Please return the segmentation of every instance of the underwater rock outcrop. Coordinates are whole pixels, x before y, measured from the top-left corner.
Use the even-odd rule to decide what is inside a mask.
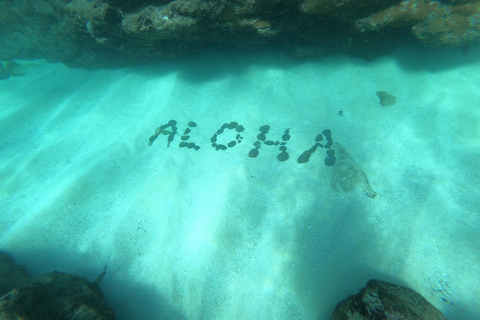
[[[397,285],[382,281],[373,279],[368,282],[366,287],[362,288],[358,294],[350,296],[345,300],[339,303],[335,309],[330,320],[345,320],[354,319],[359,320],[382,319],[398,320],[405,319],[428,320],[446,320],[445,316],[418,293],[411,289]]]
[[[307,0],[294,1],[280,0],[239,0],[235,1],[217,0],[146,0],[138,1],[114,0],[47,0],[0,1],[0,60],[45,58],[75,67],[97,67],[135,65],[158,60],[173,59],[204,50],[246,50],[281,49],[296,57],[322,56],[327,54],[340,52],[370,60],[392,52],[397,47],[406,43],[417,41],[430,45],[452,47],[462,46],[480,38],[480,1],[466,0],[459,1],[449,0],[438,1],[430,0],[367,0],[363,1]]]
[[[0,319],[64,319],[89,320],[93,319],[104,320],[111,320],[115,319],[114,311],[106,303],[98,286],[81,277],[59,272],[52,272],[36,276],[30,276],[24,267],[15,265],[14,258],[0,251]]]

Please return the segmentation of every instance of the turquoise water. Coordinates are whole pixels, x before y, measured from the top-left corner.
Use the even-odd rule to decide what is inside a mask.
[[[0,247],[35,274],[56,270],[95,279],[106,263],[109,267],[100,288],[120,319],[328,319],[337,303],[364,286],[369,279],[376,278],[413,288],[451,319],[480,319],[480,223],[478,182],[480,177],[480,50],[406,48],[370,63],[342,55],[316,60],[292,60],[278,53],[240,54],[207,53],[181,61],[113,70],[82,70],[36,60],[24,76],[0,81]],[[375,198],[367,196],[359,183],[347,192],[338,182],[340,157],[334,167],[325,165],[326,149],[319,147],[304,164],[296,160],[314,145],[316,136],[326,129],[331,130],[334,144],[341,144],[377,194]],[[266,139],[286,143],[289,160],[278,161],[279,147],[262,144],[256,159],[248,156],[263,125],[271,126]],[[209,141],[222,125],[234,121],[246,129],[241,132],[226,129],[217,139],[218,144],[238,143],[227,150],[215,150]],[[149,139],[158,127],[174,119],[179,132],[167,148],[168,135],[161,135],[149,146]],[[395,105],[382,107],[375,92],[383,90],[397,97]],[[197,150],[178,147],[185,129],[190,128],[189,141],[201,147]],[[281,139],[288,128],[290,140]]]

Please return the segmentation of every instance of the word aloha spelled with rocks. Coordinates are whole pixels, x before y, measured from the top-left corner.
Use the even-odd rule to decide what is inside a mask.
[[[215,150],[226,150],[233,147],[242,142],[243,138],[241,134],[246,128],[233,121],[232,122],[223,124],[213,135],[210,139],[211,145]],[[262,144],[269,146],[279,146],[280,153],[276,156],[279,161],[286,161],[290,157],[287,151],[287,144],[290,139],[289,128],[285,130],[282,136],[282,141],[267,140],[267,135],[270,129],[270,125],[264,125],[259,128],[260,133],[257,136],[257,141],[253,142],[253,147],[248,154],[249,157],[254,158],[258,156]],[[310,157],[319,147],[327,149],[324,163],[328,166],[334,166],[336,162],[335,152],[332,148],[333,142],[330,129],[326,129],[316,136],[314,145],[309,149],[302,153],[297,160],[299,164],[308,162]],[[148,145],[151,146],[156,139],[161,135],[167,135],[167,148],[173,142],[176,134],[178,133],[177,128],[177,121],[171,120],[166,123],[156,128],[155,133],[149,139]],[[187,142],[190,138],[190,131],[198,125],[191,120],[181,137],[181,141],[178,146],[184,148],[199,150],[201,147],[193,142]],[[217,139],[221,134],[225,133],[225,130],[235,130],[236,134],[235,138],[226,144],[218,144]],[[327,142],[326,145],[322,143],[324,135]]]

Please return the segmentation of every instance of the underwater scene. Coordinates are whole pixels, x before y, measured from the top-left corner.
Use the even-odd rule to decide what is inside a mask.
[[[480,320],[480,4],[480,0],[377,0],[355,1],[317,0],[172,0],[21,0],[0,0],[0,319],[194,320],[198,319],[401,320]]]
[[[0,82],[0,159],[1,247],[34,274],[55,270],[85,277],[92,282],[107,264],[108,268],[100,287],[118,319],[328,319],[338,302],[359,290],[370,279],[376,278],[408,287],[420,293],[449,319],[478,319],[480,307],[480,222],[479,218],[480,138],[480,50],[464,53],[456,49],[434,51],[411,46],[372,62],[340,55],[317,61],[296,61],[278,53],[238,54],[206,53],[181,61],[127,68],[86,70],[43,61],[16,61],[26,74]]]

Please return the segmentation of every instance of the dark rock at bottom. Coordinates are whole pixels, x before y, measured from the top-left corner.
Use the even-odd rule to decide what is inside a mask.
[[[358,294],[350,296],[345,300],[339,303],[335,309],[330,320],[359,320],[382,319],[397,320],[404,319],[427,320],[446,320],[445,316],[418,293],[413,290],[397,285],[374,279],[368,282],[366,287],[362,288]]]
[[[0,251],[0,319],[76,319],[81,320],[92,319],[105,320],[115,319],[114,311],[106,303],[98,286],[81,277],[59,272],[52,272],[37,276],[30,276],[24,267],[15,265],[12,257]]]

